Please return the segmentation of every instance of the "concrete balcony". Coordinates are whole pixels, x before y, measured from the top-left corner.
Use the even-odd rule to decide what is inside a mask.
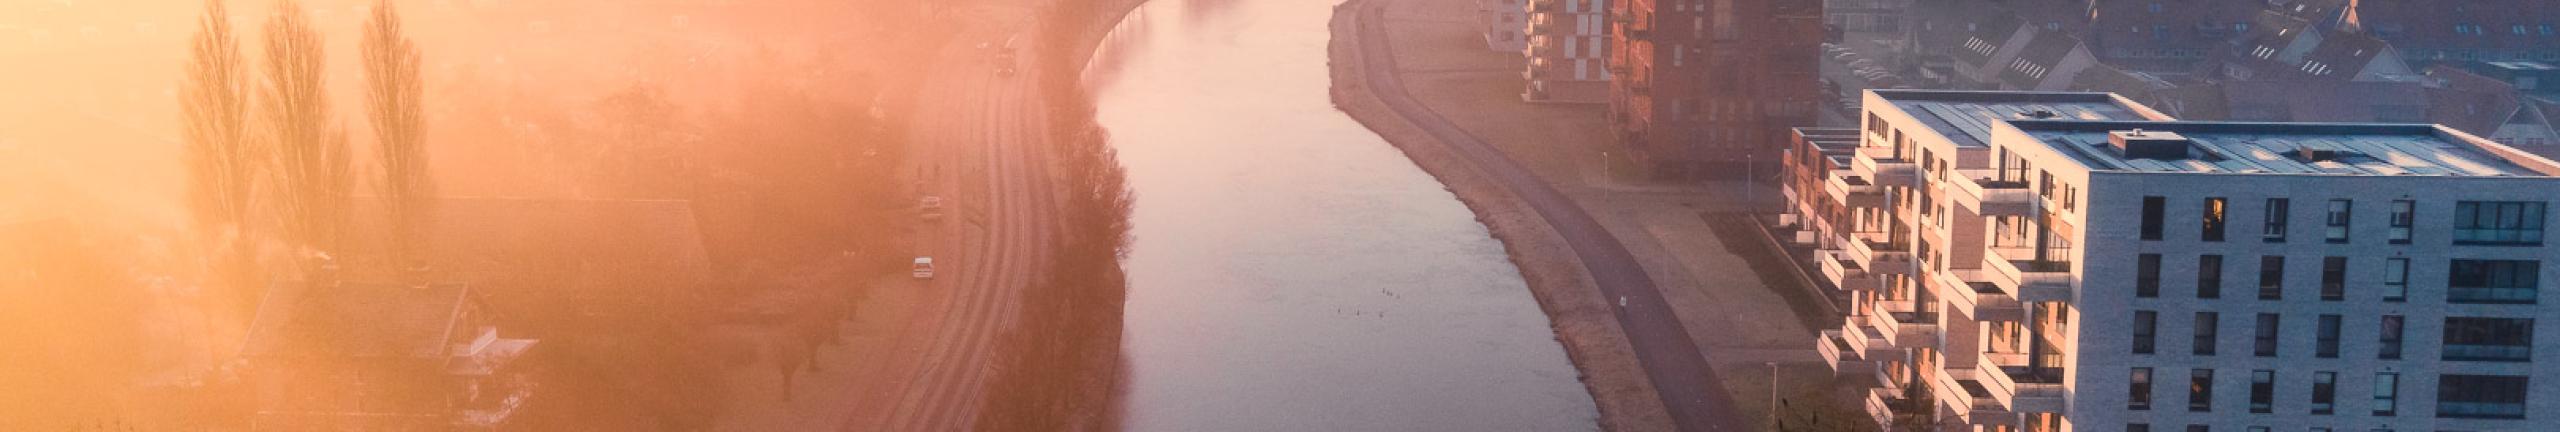
[[[1867,360],[1859,347],[1850,342],[1851,338],[1840,330],[1825,330],[1818,335],[1816,341],[1817,351],[1825,360],[1826,365],[1832,368],[1836,377],[1852,378],[1856,379],[1875,376],[1877,367],[1874,362]]]
[[[1852,208],[1881,208],[1885,203],[1882,193],[1882,188],[1862,177],[1852,174],[1847,171],[1834,171],[1826,182],[1825,193],[1835,201]]]
[[[1863,408],[1879,430],[1894,431],[1893,421],[1895,414],[1891,407],[1895,405],[1885,392],[1871,390],[1863,400]]]
[[[1960,206],[1971,209],[1985,216],[2023,216],[2032,215],[2041,201],[2025,182],[1991,180],[1992,170],[1960,170],[1960,177],[1949,182],[1955,184],[1950,198]]]
[[[1863,266],[1845,259],[1841,251],[1817,251],[1820,270],[1824,278],[1840,290],[1849,291],[1875,290],[1879,285],[1877,279],[1868,273]]]
[[[2015,259],[2033,255],[2029,248],[2014,248],[1992,247],[1984,258],[1986,268],[1993,277],[1989,278],[2000,288],[2016,295],[2018,300],[2026,302],[2071,301],[2072,287],[2071,263],[2064,261],[2040,261]]]
[[[1883,233],[1853,233],[1846,250],[1849,259],[1872,272],[1898,273],[1907,271],[1911,257],[1908,243],[1892,241]]]
[[[1890,186],[1912,186],[1917,184],[1919,176],[1917,164],[1908,160],[1895,158],[1890,149],[1882,148],[1863,147],[1858,149],[1857,154],[1852,163],[1852,169],[1855,174],[1869,178],[1879,185]]]
[[[1939,328],[1934,315],[1919,311],[1913,301],[1879,301],[1870,303],[1874,307],[1867,316],[1870,324],[1880,330],[1893,345],[1903,347],[1934,345],[1939,334]]]
[[[2010,411],[2022,413],[2062,413],[2066,407],[2065,396],[2067,392],[2064,382],[2064,368],[2050,367],[2038,373],[2025,366],[1994,366],[1990,363],[1984,363],[1984,368],[1996,368],[1999,373],[1985,373],[1996,381],[2008,386],[2006,405]],[[1994,389],[1995,395],[2001,391]]]
[[[1983,280],[1983,270],[1955,270],[1938,273],[1931,278],[1933,286],[1938,287],[1939,298],[1945,300],[1949,310],[1962,312],[1976,321],[2018,322],[2024,320],[2024,310],[2022,304],[1997,284]]]
[[[1842,328],[1844,339],[1853,350],[1860,353],[1859,357],[1873,361],[1880,361],[1884,359],[1899,358],[1903,352],[1902,347],[1896,345],[1891,335],[1869,323],[1861,316],[1844,317],[1844,324]]]

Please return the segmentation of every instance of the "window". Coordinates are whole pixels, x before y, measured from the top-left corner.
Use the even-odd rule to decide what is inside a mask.
[[[2155,349],[2157,312],[2145,310],[2139,310],[2135,312],[2133,322],[2133,337],[2131,348],[2133,354],[2153,354]]]
[[[2225,240],[2225,225],[2226,199],[2219,197],[2212,197],[2204,200],[2200,231],[2202,241],[2211,242],[2220,242]]]
[[[2251,413],[2267,414],[2272,412],[2272,403],[2274,396],[2274,370],[2258,370],[2253,372],[2249,400]]]
[[[2151,432],[2149,424],[2143,423],[2131,423],[2126,425],[2126,432]]]
[[[2151,409],[2153,388],[2152,383],[2152,369],[2147,367],[2137,367],[2131,369],[2129,392],[2129,410],[2143,411]]]
[[[2326,222],[2325,240],[2329,243],[2349,243],[2349,229],[2352,217],[2352,201],[2345,199],[2333,199],[2328,202]]]
[[[2198,262],[2196,296],[2200,299],[2215,299],[2220,297],[2222,273],[2222,255],[2201,255]]]
[[[2451,261],[2448,273],[2447,298],[2450,303],[2534,304],[2537,300],[2539,261],[2521,260],[2480,260],[2456,259]]]
[[[2384,267],[2383,290],[2382,296],[2384,301],[2391,302],[2401,302],[2406,300],[2409,260],[2405,258],[2388,258]]]
[[[2193,355],[2206,356],[2214,355],[2216,351],[2216,342],[2218,334],[2218,312],[2197,312],[2194,317]]]
[[[2191,374],[2190,391],[2188,396],[2190,412],[2211,412],[2213,389],[2213,369],[2192,369]]]
[[[2394,360],[2402,358],[2404,317],[2397,315],[2385,315],[2381,317],[2379,335],[2379,344],[2377,358],[2387,360]]]
[[[2527,376],[2478,375],[2443,375],[2440,380],[2437,404],[2437,418],[2450,418],[2525,419],[2525,406],[2528,384]]]
[[[2336,381],[2336,372],[2315,372],[2311,394],[2311,413],[2317,415],[2329,415],[2334,413]]]
[[[2529,318],[2498,318],[2450,317],[2445,320],[2443,361],[2530,361],[2533,325],[2534,321]]]
[[[2208,425],[2196,424],[2191,424],[2186,427],[2186,432],[2210,432],[2210,428]]]
[[[2411,230],[2414,223],[2414,202],[2410,200],[2395,200],[2391,202],[2390,229],[2386,238],[2390,244],[2410,244],[2412,235]]]
[[[2285,264],[2284,256],[2262,256],[2260,267],[2259,288],[2259,300],[2280,300],[2282,296],[2282,289]]]
[[[2385,372],[2376,374],[2373,389],[2374,398],[2372,416],[2389,417],[2396,416],[2397,410],[2397,393],[2398,373]]]
[[[2342,320],[2341,315],[2331,314],[2319,315],[2317,328],[2318,326],[2317,342],[2315,348],[2315,356],[2321,358],[2337,358]]]
[[[2156,298],[2158,294],[2161,255],[2146,253],[2138,255],[2136,294],[2138,298]]]
[[[2542,241],[2545,203],[2534,202],[2461,201],[2457,203],[2454,219],[2454,243],[2458,245],[2540,245]]]
[[[2165,198],[2157,196],[2145,196],[2142,202],[2141,226],[2140,239],[2145,240],[2161,240],[2163,236],[2163,222],[2165,207]]]
[[[2256,315],[2256,333],[2254,351],[2254,355],[2260,357],[2274,357],[2278,355],[2280,315],[2273,313],[2261,313]]]
[[[2347,257],[2331,256],[2323,258],[2321,277],[2321,299],[2325,301],[2342,301],[2344,296]]]
[[[2283,243],[2286,237],[2289,215],[2289,200],[2284,198],[2271,198],[2267,200],[2263,236],[2264,241],[2268,243]]]

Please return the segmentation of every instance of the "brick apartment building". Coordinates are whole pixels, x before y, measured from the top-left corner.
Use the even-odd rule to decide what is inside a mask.
[[[1612,73],[1609,120],[1630,157],[1657,176],[1693,176],[1722,170],[1736,172],[1744,163],[1774,164],[1787,143],[1790,128],[1812,124],[1819,95],[1818,56],[1824,33],[1821,0],[1614,0],[1607,6],[1610,19],[1608,70]]]

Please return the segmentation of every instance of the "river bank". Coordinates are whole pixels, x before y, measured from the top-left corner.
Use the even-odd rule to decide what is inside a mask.
[[[1351,0],[1336,7],[1329,46],[1332,81],[1331,96],[1337,107],[1405,153],[1414,163],[1439,180],[1464,203],[1504,246],[1511,260],[1520,271],[1599,409],[1601,426],[1609,431],[1670,430],[1673,422],[1637,359],[1625,333],[1609,310],[1611,302],[1596,289],[1590,276],[1556,230],[1539,220],[1521,199],[1466,161],[1458,153],[1391,110],[1363,82],[1366,66],[1359,53],[1362,34],[1356,30],[1363,17],[1358,11],[1376,0]]]

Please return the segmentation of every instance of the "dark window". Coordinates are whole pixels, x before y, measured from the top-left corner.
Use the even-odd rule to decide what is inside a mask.
[[[2404,317],[2397,315],[2386,315],[2381,317],[2379,333],[2379,344],[2377,358],[2388,360],[2402,359]]]
[[[2145,367],[2136,367],[2131,370],[2129,390],[2130,388],[2128,410],[2151,410],[2153,389],[2152,378],[2152,369]]]
[[[2347,257],[2332,256],[2323,258],[2321,277],[2321,298],[2325,301],[2339,301],[2344,300]]]
[[[2144,298],[2157,298],[2160,282],[2160,275],[2161,255],[2146,253],[2138,255],[2136,290],[2137,297]]]
[[[2437,418],[2452,418],[2522,419],[2526,417],[2527,376],[2477,375],[2443,375],[2440,381],[2437,403]]]
[[[2461,201],[2457,203],[2454,219],[2454,243],[2458,245],[2538,245],[2542,243],[2545,203],[2534,202]]]
[[[2215,299],[2220,297],[2222,274],[2222,255],[2200,255],[2198,262],[2196,296],[2201,299]]]
[[[2372,415],[2383,417],[2397,416],[2397,395],[2398,373],[2376,373],[2373,389],[2374,398]]]
[[[2159,240],[2163,238],[2163,223],[2165,208],[2165,198],[2157,196],[2145,196],[2142,201],[2141,228],[2140,236],[2142,240]]]
[[[2135,312],[2133,320],[2133,339],[2131,348],[2133,354],[2153,354],[2155,349],[2157,317],[2154,311],[2141,310]]]
[[[2188,396],[2190,412],[2211,412],[2213,389],[2213,369],[2192,369],[2191,374],[2190,391]]]
[[[2384,267],[2383,290],[2382,296],[2384,301],[2391,302],[2403,302],[2406,298],[2408,280],[2409,260],[2405,258],[2388,258]]]
[[[2278,355],[2280,318],[2280,314],[2270,313],[2261,313],[2256,315],[2256,334],[2254,348],[2254,355],[2261,357],[2273,357]]]
[[[2496,318],[2450,317],[2445,320],[2443,360],[2490,361],[2530,361],[2533,325],[2534,321],[2529,318]]]
[[[2186,426],[2186,432],[2210,432],[2210,428],[2208,425],[2198,424],[2191,424]]]
[[[2249,400],[2251,413],[2263,414],[2272,412],[2272,404],[2274,397],[2274,370],[2258,370],[2253,372]]]
[[[2337,358],[2342,320],[2341,315],[2331,314],[2325,314],[2318,317],[2318,326],[2317,342],[2315,348],[2315,356],[2321,358]]]
[[[2396,200],[2391,203],[2390,228],[2387,237],[2388,242],[2392,244],[2410,244],[2412,236],[2411,232],[2414,222],[2414,202],[2410,200]]]
[[[2197,312],[2194,317],[2193,354],[2201,356],[2215,355],[2218,335],[2218,312]]]
[[[2258,297],[2262,300],[2278,300],[2282,298],[2283,279],[2285,267],[2285,258],[2281,256],[2262,256],[2260,270]]]
[[[2264,241],[2268,243],[2281,243],[2285,241],[2287,231],[2289,215],[2289,200],[2284,198],[2269,198],[2266,203],[2266,209],[2263,236]]]
[[[2208,242],[2223,242],[2225,238],[2226,199],[2218,197],[2204,199],[2201,223],[2201,240]]]
[[[2352,216],[2352,201],[2345,199],[2332,199],[2328,203],[2325,232],[2325,240],[2329,243],[2348,243]]]
[[[2451,261],[2448,272],[2447,299],[2453,303],[2476,303],[2531,304],[2537,302],[2539,262],[2527,260],[2478,260],[2456,259]]]
[[[2335,388],[2336,372],[2315,372],[2311,394],[2311,413],[2318,415],[2334,414]]]
[[[2144,423],[2131,423],[2126,425],[2126,432],[2151,432],[2149,425]]]

